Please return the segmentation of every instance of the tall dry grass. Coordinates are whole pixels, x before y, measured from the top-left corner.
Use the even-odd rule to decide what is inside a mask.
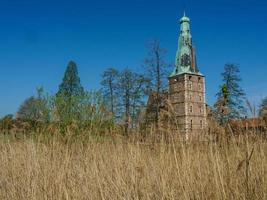
[[[188,142],[150,143],[131,142],[123,139],[106,139],[100,140],[90,137],[86,141],[64,142],[58,139],[51,139],[45,142],[36,139],[0,140],[0,199],[18,200],[43,199],[125,199],[204,199],[214,200],[221,199],[267,199],[267,141],[259,136],[246,136],[223,138],[216,141],[199,142],[195,141]]]

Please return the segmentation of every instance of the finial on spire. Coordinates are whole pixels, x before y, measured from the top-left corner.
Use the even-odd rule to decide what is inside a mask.
[[[186,15],[185,9],[184,12],[183,16],[180,20],[180,23],[187,22],[188,22],[189,24],[190,20]]]

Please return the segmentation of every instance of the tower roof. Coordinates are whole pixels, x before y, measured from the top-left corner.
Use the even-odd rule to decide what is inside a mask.
[[[182,18],[180,19],[180,23],[186,22],[190,23],[190,21],[189,16],[188,18],[185,14],[185,11],[184,14]]]
[[[195,50],[193,46],[191,33],[190,32],[190,19],[184,13],[183,17],[180,20],[180,33],[178,43],[178,48],[176,56],[175,67],[175,68],[171,76],[173,76],[186,73],[195,74],[201,75],[197,67]]]

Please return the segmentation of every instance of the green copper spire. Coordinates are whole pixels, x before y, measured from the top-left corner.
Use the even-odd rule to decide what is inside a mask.
[[[175,68],[171,76],[173,76],[185,73],[197,74],[201,74],[197,68],[196,61],[195,49],[193,47],[192,41],[192,37],[190,31],[190,19],[184,14],[184,15],[180,20],[180,34],[178,44],[178,48],[176,56],[175,64]]]

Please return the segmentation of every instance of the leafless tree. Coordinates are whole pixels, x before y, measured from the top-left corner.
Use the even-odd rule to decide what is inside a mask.
[[[146,58],[145,59],[145,69],[150,80],[150,90],[152,90],[156,92],[156,110],[155,121],[157,125],[159,118],[160,96],[161,92],[166,89],[167,85],[167,76],[168,68],[171,66],[165,61],[166,53],[167,55],[167,50],[163,48],[162,48],[161,44],[159,40],[154,39],[150,43],[149,41],[148,50],[148,54]]]
[[[144,78],[144,76],[134,72],[127,68],[126,69],[122,71],[119,75],[118,90],[121,104],[121,112],[124,117],[124,126],[125,134],[128,135],[128,133],[130,125],[134,126],[134,124],[137,120],[137,116],[141,109],[144,104],[144,98],[143,98],[148,80]]]
[[[104,94],[105,101],[107,102],[109,109],[113,116],[115,116],[115,111],[116,93],[118,81],[118,77],[119,73],[116,69],[112,68],[107,68],[109,69],[105,70],[102,76],[102,78],[103,78],[101,82],[103,94]]]

